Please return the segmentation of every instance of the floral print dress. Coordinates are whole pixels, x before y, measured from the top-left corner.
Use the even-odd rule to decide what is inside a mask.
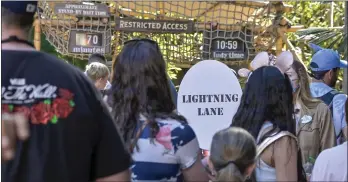
[[[199,151],[200,151],[198,141],[194,132],[188,124],[184,124],[172,119],[165,120],[157,120],[160,129],[155,138],[151,140],[151,132],[149,126],[145,127],[137,143],[139,150],[135,148],[133,152],[133,165],[131,166],[132,174],[132,181],[183,181],[183,176],[181,172],[184,169],[191,167],[196,162]]]

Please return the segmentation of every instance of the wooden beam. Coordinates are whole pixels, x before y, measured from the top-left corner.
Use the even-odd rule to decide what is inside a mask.
[[[34,46],[36,50],[40,51],[41,47],[41,27],[40,20],[36,19],[38,20],[34,22]]]
[[[200,14],[195,17],[197,19],[200,17],[204,16],[206,13],[212,10],[220,4],[220,2],[218,2],[216,3]]]
[[[292,26],[286,30],[288,31],[286,32],[295,32],[299,30],[305,29],[306,28],[302,25],[294,25],[296,26]]]

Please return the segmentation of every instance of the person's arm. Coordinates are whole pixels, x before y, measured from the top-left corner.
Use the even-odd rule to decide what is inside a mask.
[[[113,175],[97,179],[96,181],[99,182],[108,182],[125,181],[131,181],[130,177],[131,173],[130,175],[130,170],[128,169],[126,170]]]
[[[176,136],[180,137],[178,141],[184,141],[179,144],[178,149],[175,154],[178,158],[179,159],[185,182],[186,181],[208,181],[209,179],[204,167],[201,161],[202,157],[201,150],[199,147],[198,141],[194,132],[190,126],[188,125],[184,125],[184,128],[179,128],[177,129],[178,133],[177,135],[174,133],[177,131],[173,131],[174,136]]]
[[[100,94],[97,89],[90,84],[91,92],[88,97],[89,105],[94,115],[94,119],[97,125],[95,129],[97,134],[96,143],[92,154],[92,158],[91,181],[130,181],[130,174],[131,156],[126,148],[122,139],[119,132],[114,124],[109,112]]]
[[[346,142],[348,139],[348,127],[347,126],[342,129],[344,131],[342,131],[344,135]]]
[[[297,169],[298,147],[295,139],[288,136],[285,136],[276,141],[274,145],[274,151],[273,156],[276,172],[276,177],[277,181],[297,181],[298,179]]]
[[[131,163],[131,159],[130,155],[127,151],[118,131],[114,125],[110,117],[106,107],[101,115],[105,115],[100,118],[101,125],[100,126],[100,137],[97,145],[96,150],[93,156],[95,156],[93,160],[95,167],[94,175],[93,175],[96,181],[130,181],[130,170],[129,170]]]
[[[324,104],[320,104],[317,109],[318,114],[320,114],[320,138],[320,152],[324,150],[325,149],[330,148],[336,146],[336,137],[335,133],[334,126],[331,113],[329,108]]]
[[[183,170],[183,173],[185,181],[209,181],[210,178],[209,178],[207,173],[201,161],[201,160],[196,160],[192,166]],[[200,159],[202,156],[199,152],[198,157],[198,159]]]
[[[345,103],[347,99],[347,95],[343,94],[337,94],[333,99],[333,118],[335,127],[340,127],[340,130],[337,131],[341,132],[345,136],[347,136],[347,123],[345,117]],[[339,133],[335,133],[338,134],[340,134]],[[348,137],[344,137],[346,138]]]
[[[10,113],[12,114],[3,112],[1,116],[1,150],[2,148],[1,156],[2,161],[6,162],[7,161],[12,160],[15,154],[15,146],[17,139],[24,141],[28,139],[30,131],[29,124],[26,117],[20,113],[14,113],[16,114]]]

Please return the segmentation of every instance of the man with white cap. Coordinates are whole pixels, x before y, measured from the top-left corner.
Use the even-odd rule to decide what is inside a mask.
[[[315,52],[310,63],[311,74],[313,78],[312,82],[310,86],[312,96],[321,100],[328,105],[332,113],[338,145],[342,142],[347,135],[347,124],[345,121],[345,116],[344,105],[348,96],[334,89],[338,78],[338,75],[340,68],[347,68],[347,62],[340,59],[339,54],[335,51],[331,49],[325,49],[318,46],[314,44],[309,44]]]

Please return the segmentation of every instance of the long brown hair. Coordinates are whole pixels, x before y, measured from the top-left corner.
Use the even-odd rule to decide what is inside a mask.
[[[146,125],[150,128],[151,134],[151,138],[153,139],[159,131],[159,126],[156,119],[165,119],[170,118],[186,124],[187,122],[185,118],[173,112],[175,106],[171,96],[166,69],[166,64],[162,54],[158,47],[157,43],[153,41],[145,39],[137,40],[138,39],[127,42],[121,51],[118,55],[113,65],[112,86],[109,92],[111,99],[110,103],[112,108],[112,113],[115,123],[119,128],[125,142],[128,147],[132,149],[131,143],[136,143],[141,133],[135,137],[134,134],[138,132],[138,127],[143,125],[143,119],[139,116],[142,115],[146,118]]]
[[[294,95],[294,100],[296,100],[301,106],[301,114],[309,114],[309,109],[311,109],[316,108],[316,107],[320,102],[320,101],[312,97],[311,94],[309,85],[310,83],[310,79],[306,68],[302,62],[295,60],[294,61],[292,66],[296,73],[297,73],[299,81],[299,87],[296,91]]]

